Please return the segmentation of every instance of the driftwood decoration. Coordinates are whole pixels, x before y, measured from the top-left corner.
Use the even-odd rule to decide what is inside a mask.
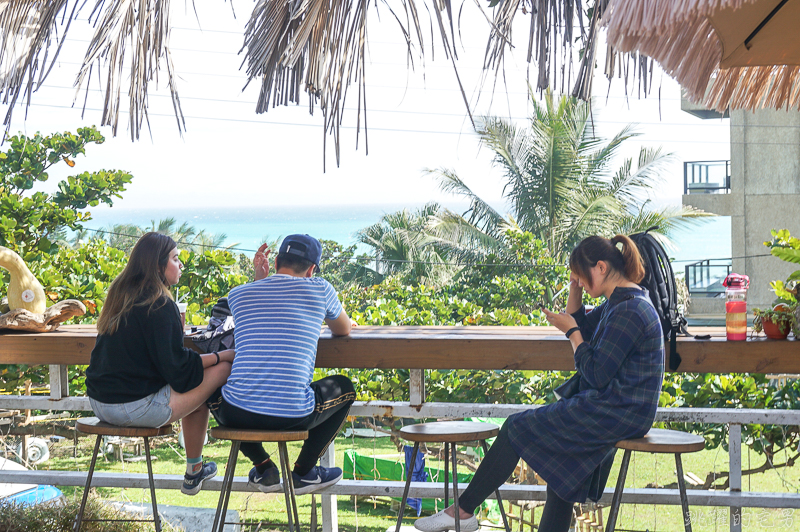
[[[61,301],[50,307],[43,313],[33,313],[24,309],[14,309],[4,314],[0,315],[0,329],[8,329],[35,332],[51,332],[57,329],[62,323],[75,316],[80,316],[86,313],[86,307],[82,302],[72,299]]]

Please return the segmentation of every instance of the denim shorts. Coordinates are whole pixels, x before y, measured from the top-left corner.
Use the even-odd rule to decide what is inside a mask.
[[[171,393],[171,386],[167,385],[158,391],[139,400],[126,403],[112,404],[100,402],[90,398],[90,404],[95,414],[101,421],[118,426],[144,427],[157,428],[167,423],[172,416],[172,410],[169,405]]]

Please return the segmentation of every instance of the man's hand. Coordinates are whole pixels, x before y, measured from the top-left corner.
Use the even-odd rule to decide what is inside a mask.
[[[254,277],[256,281],[266,278],[269,274],[269,263],[268,258],[271,251],[266,243],[265,243],[260,246],[253,259],[254,273]]]

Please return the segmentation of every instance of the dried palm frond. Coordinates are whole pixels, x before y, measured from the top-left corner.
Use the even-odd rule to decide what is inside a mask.
[[[89,81],[94,63],[98,63],[98,73],[103,62],[107,64],[104,94],[104,104],[101,125],[111,125],[114,137],[118,128],[121,96],[124,79],[126,52],[130,53],[130,67],[127,91],[129,102],[129,128],[132,140],[138,139],[143,122],[147,117],[148,88],[150,81],[157,81],[162,59],[165,63],[172,102],[180,134],[186,128],[179,100],[169,48],[170,25],[169,20],[170,0],[110,0],[101,18],[99,14],[107,0],[97,0],[89,20],[96,24],[96,30],[90,43],[75,84],[78,90]]]
[[[357,138],[367,126],[365,68],[368,0],[257,0],[245,30],[243,47],[247,84],[257,79],[262,84],[255,112],[264,113],[272,106],[299,102],[302,91],[310,94],[309,111],[319,105],[324,118],[325,137],[333,135],[337,165],[340,161],[339,132],[350,84],[357,85]],[[111,125],[113,135],[117,135],[122,98],[128,97],[129,127],[132,140],[138,139],[147,116],[149,82],[158,82],[159,70],[165,70],[178,128],[181,133],[185,128],[170,51],[169,0],[94,0],[89,20],[96,27],[75,82],[78,91],[85,89],[88,98],[88,81],[94,73],[103,87],[102,125]],[[0,90],[6,103],[12,104],[5,121],[10,122],[10,114],[23,90],[29,105],[32,93],[43,80],[53,62],[63,41],[53,41],[60,23],[64,33],[87,0],[76,0],[70,11],[67,0],[0,0]],[[490,34],[483,66],[499,76],[504,65],[505,48],[512,46],[511,27],[518,12],[531,16],[527,58],[538,63],[537,88],[542,90],[560,78],[562,83],[570,78],[574,25],[577,18],[584,38],[586,34],[581,0],[490,0],[494,14],[485,13]],[[424,63],[425,47],[420,11],[427,10],[431,16],[430,40],[438,30],[447,59],[452,63],[470,121],[473,113],[456,66],[457,52],[456,39],[462,39],[451,0],[381,0],[400,26],[408,48],[408,66],[414,69],[417,57]],[[474,0],[483,13],[482,0]]]
[[[800,67],[793,65],[738,66],[721,68],[724,53],[723,46],[718,30],[709,18],[716,10],[739,9],[754,0],[688,0],[684,1],[666,0],[609,0],[609,5],[603,21],[608,26],[608,43],[616,49],[626,51],[637,51],[657,60],[665,71],[680,83],[690,100],[721,112],[738,108],[746,109],[800,107]],[[780,62],[781,57],[775,57],[775,63]],[[713,84],[709,91],[710,80]]]
[[[30,105],[31,95],[41,84],[57,58],[78,4],[74,3],[70,17],[65,17],[68,7],[68,0],[52,0],[48,2],[33,0],[0,1],[0,92],[3,104],[8,104],[8,108],[4,121],[4,126],[9,127],[15,105],[23,91],[26,105]],[[61,38],[56,35],[58,20],[67,18]],[[48,67],[48,55],[52,55]]]

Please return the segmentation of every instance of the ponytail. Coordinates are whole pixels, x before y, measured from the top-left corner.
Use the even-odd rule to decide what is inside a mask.
[[[641,255],[635,243],[627,235],[616,235],[610,240],[614,247],[619,249],[618,244],[621,244],[621,252],[624,264],[623,275],[630,281],[638,284],[645,277],[645,271]]]
[[[611,270],[623,276],[629,281],[638,283],[644,278],[645,272],[640,253],[635,243],[628,237],[624,235],[617,235],[610,239],[597,236],[590,236],[581,241],[574,249],[571,254],[569,263],[570,269],[584,279],[591,279],[590,270],[600,261],[606,262]]]

